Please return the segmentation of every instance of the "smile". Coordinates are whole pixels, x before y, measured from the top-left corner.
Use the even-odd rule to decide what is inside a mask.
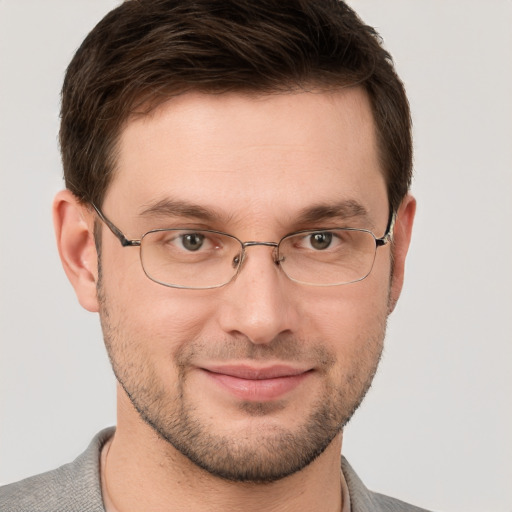
[[[279,398],[298,387],[306,379],[312,375],[313,369],[302,369],[284,365],[279,365],[262,368],[258,368],[242,365],[233,366],[232,365],[211,367],[202,369],[206,376],[218,386],[240,399],[248,401],[267,401]]]

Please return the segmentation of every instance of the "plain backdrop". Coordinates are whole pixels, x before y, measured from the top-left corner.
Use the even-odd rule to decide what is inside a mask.
[[[369,397],[345,431],[344,452],[369,488],[436,510],[512,512],[512,29],[512,2],[508,0],[351,0],[351,4],[369,24],[376,26],[394,57],[409,94],[415,125],[415,178],[413,190],[419,202],[403,297],[391,318],[383,362]],[[98,430],[115,422],[115,384],[104,350],[97,317],[80,308],[61,268],[54,242],[50,208],[53,194],[63,186],[57,141],[59,93],[66,65],[88,31],[116,2],[105,0],[0,0],[0,337],[0,483],[7,483],[67,462],[80,453]]]

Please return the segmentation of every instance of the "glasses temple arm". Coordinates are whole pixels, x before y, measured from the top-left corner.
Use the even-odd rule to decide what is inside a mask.
[[[133,240],[127,239],[123,233],[108,219],[94,203],[90,203],[96,212],[99,218],[104,222],[114,235],[118,238],[120,242],[123,247],[130,246],[140,246],[141,240]]]
[[[397,214],[393,211],[390,215],[387,228],[385,233],[383,237],[381,238],[376,239],[377,247],[382,246],[386,244],[392,240],[395,223]]]

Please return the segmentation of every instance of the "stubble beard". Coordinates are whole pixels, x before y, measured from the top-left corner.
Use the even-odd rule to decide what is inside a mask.
[[[260,421],[255,422],[259,427],[228,434],[216,433],[216,426],[201,415],[188,391],[187,381],[191,358],[198,353],[213,357],[228,356],[232,359],[245,358],[263,361],[270,358],[303,361],[306,353],[309,361],[313,360],[324,376],[336,362],[336,358],[320,344],[308,343],[289,337],[279,337],[267,345],[254,345],[247,339],[213,340],[192,340],[178,351],[174,359],[174,366],[178,375],[176,387],[172,391],[160,380],[144,350],[144,345],[123,332],[120,321],[113,324],[105,294],[100,281],[98,287],[101,321],[106,347],[116,378],[142,419],[162,438],[197,466],[214,476],[235,482],[270,483],[298,472],[314,461],[343,429],[359,406],[370,387],[380,360],[386,325],[386,318],[377,332],[362,340],[361,357],[350,371],[345,373],[341,383],[325,378],[323,389],[302,422],[293,428],[286,428],[274,422],[262,429]],[[275,412],[280,403],[241,402],[239,408],[246,416],[260,419]]]

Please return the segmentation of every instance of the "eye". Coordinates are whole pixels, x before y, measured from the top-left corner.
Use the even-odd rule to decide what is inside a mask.
[[[309,243],[312,248],[316,250],[324,250],[330,247],[332,242],[333,234],[330,232],[314,232],[309,237]]]
[[[228,236],[216,232],[197,230],[164,229],[148,232],[144,237],[144,244],[146,255],[151,251],[160,252],[163,258],[191,262],[205,261],[211,258],[222,258],[228,253],[233,250],[234,243]]]
[[[197,233],[188,233],[180,236],[181,244],[186,251],[197,251],[202,248],[204,243],[205,237],[203,234]]]

